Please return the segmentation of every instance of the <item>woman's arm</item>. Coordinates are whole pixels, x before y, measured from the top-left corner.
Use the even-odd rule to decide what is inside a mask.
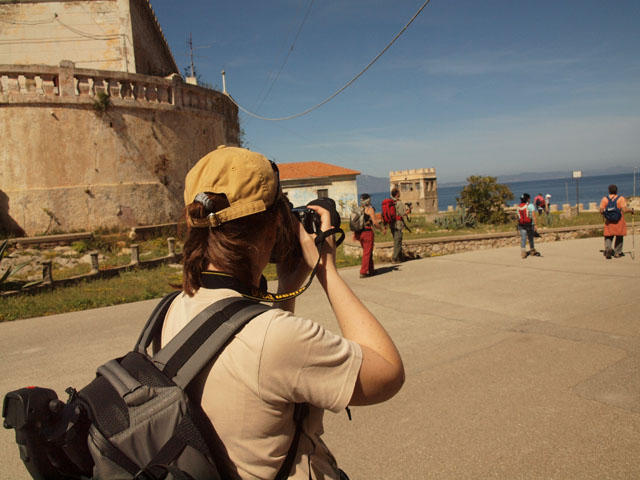
[[[359,344],[363,353],[362,364],[351,400],[349,405],[366,405],[378,403],[387,400],[397,393],[403,384],[405,377],[402,359],[392,340],[384,328],[358,298],[339,274],[335,262],[335,241],[332,236],[326,240],[317,274],[319,280],[326,293],[344,337]],[[324,209],[312,207],[322,215],[322,230],[328,230],[330,226],[329,213]]]
[[[383,231],[383,227],[379,224],[381,223],[376,220],[375,211],[375,209],[371,206],[365,208],[365,212],[370,218],[371,223],[372,227],[376,228],[380,231]]]

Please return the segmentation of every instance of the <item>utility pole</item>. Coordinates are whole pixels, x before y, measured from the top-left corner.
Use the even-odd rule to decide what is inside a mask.
[[[191,77],[194,77],[194,70],[193,53],[192,34],[190,31],[189,39],[189,43],[190,61],[190,65]]]

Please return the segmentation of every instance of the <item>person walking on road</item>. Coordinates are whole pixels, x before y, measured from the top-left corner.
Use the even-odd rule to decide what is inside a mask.
[[[520,198],[520,203],[517,208],[518,216],[518,230],[521,236],[521,256],[524,260],[528,255],[540,256],[540,254],[534,247],[534,234],[537,229],[536,223],[535,208],[529,201],[531,196],[527,193],[524,193]],[[526,244],[528,238],[530,249],[527,253],[526,249]]]
[[[604,237],[605,245],[604,256],[610,260],[612,256],[618,258],[624,256],[622,249],[623,245],[624,237],[627,233],[627,227],[624,214],[629,212],[633,215],[634,209],[628,208],[625,198],[617,194],[618,190],[616,184],[611,184],[608,188],[609,195],[602,198],[599,209],[604,219]],[[612,249],[612,244],[615,236],[615,242]]]
[[[405,205],[400,198],[400,192],[398,188],[393,188],[391,192],[392,199],[394,200],[395,206],[395,221],[389,225],[393,236],[394,246],[392,259],[392,263],[400,263],[405,259],[402,250],[402,244],[404,224],[404,219],[406,216],[406,210]]]
[[[370,195],[365,193],[361,195],[361,207],[364,208],[364,217],[365,225],[363,230],[354,234],[355,239],[359,241],[363,249],[362,265],[360,271],[360,278],[370,277],[375,274],[373,255],[374,243],[374,228],[383,231],[383,228],[375,216],[375,210],[371,203]],[[386,233],[386,226],[384,230]]]
[[[547,227],[551,225],[551,217],[550,213],[551,197],[553,197],[549,194],[545,194],[545,210],[544,208],[545,215],[545,223]]]
[[[535,207],[537,211],[538,215],[543,215],[541,214],[545,212],[545,197],[543,197],[542,193],[540,193],[535,197],[534,201]]]

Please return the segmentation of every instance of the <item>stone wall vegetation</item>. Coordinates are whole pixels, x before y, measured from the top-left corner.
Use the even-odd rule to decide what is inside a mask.
[[[76,241],[72,235],[67,241],[62,234],[55,238],[43,237],[24,244],[14,241],[11,246],[7,245],[6,252],[0,270],[0,278],[6,272],[15,271],[19,266],[19,271],[12,276],[12,282],[0,286],[0,292],[3,296],[27,293],[35,293],[92,279],[110,277],[132,269],[154,267],[160,264],[178,264],[181,259],[182,242],[174,237],[157,237],[135,240],[129,232],[104,235],[90,235]]]

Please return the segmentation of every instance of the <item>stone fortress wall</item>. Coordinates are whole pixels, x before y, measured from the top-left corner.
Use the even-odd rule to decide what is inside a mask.
[[[60,231],[91,230],[101,227],[126,227],[175,221],[181,216],[183,183],[186,173],[201,157],[221,144],[237,144],[239,128],[237,107],[220,92],[184,83],[178,75],[165,78],[131,73],[77,68],[69,61],[58,67],[35,65],[0,65],[0,229],[0,233],[15,235]]]
[[[0,65],[56,65],[65,60],[71,60],[80,68],[117,71],[150,75],[163,77],[179,71],[177,67],[157,19],[148,0],[13,0],[0,2]]]

